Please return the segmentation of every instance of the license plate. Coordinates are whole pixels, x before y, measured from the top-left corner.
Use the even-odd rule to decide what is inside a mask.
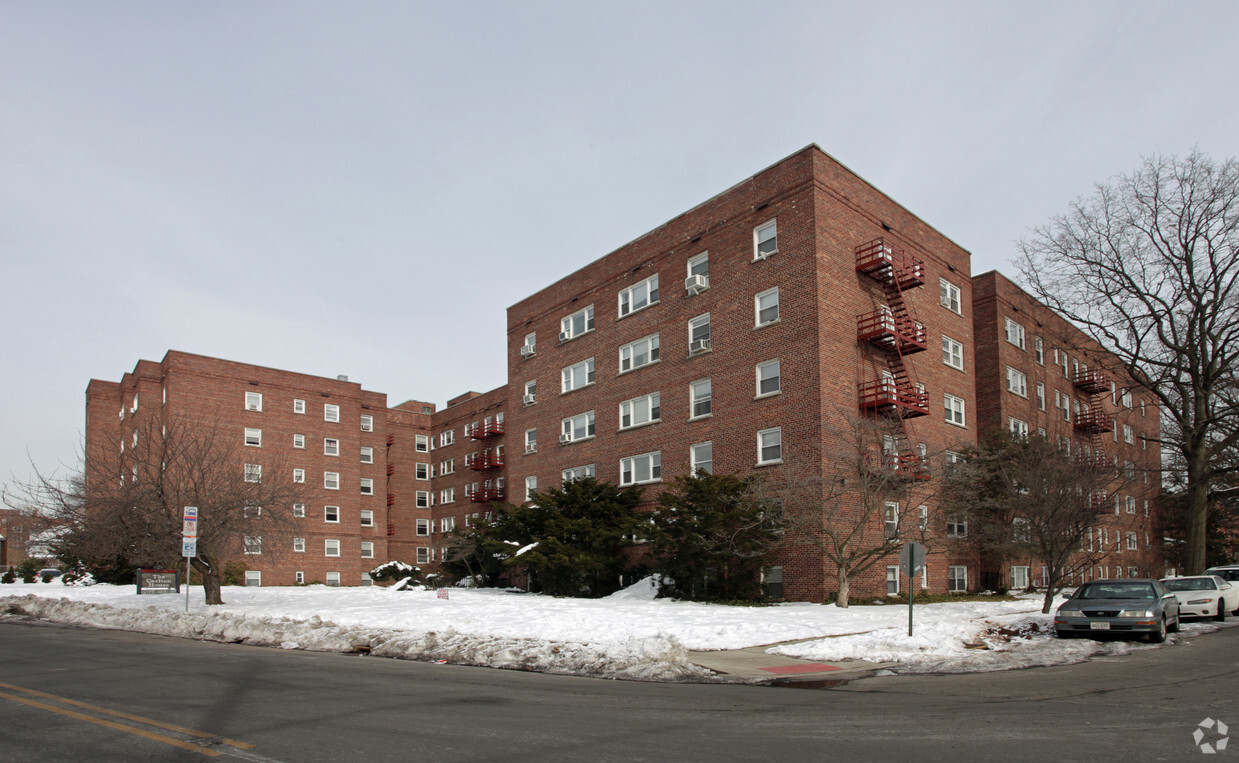
[[[1090,622],[1090,629],[1095,630],[1110,630],[1110,623],[1106,622]]]

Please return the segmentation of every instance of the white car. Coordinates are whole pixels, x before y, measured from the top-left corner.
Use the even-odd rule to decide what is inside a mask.
[[[1186,617],[1211,617],[1218,621],[1223,621],[1228,613],[1232,613],[1239,609],[1239,587],[1216,575],[1202,575],[1166,578],[1161,581],[1168,590],[1174,593],[1180,604],[1180,615]]]

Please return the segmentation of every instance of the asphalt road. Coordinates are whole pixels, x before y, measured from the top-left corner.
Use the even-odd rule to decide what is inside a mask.
[[[440,761],[646,760],[667,761],[769,760],[795,756],[836,760],[1184,760],[1201,756],[1192,733],[1206,717],[1232,724],[1239,737],[1239,626],[1179,644],[1073,666],[970,675],[877,677],[827,689],[619,682],[190,641],[115,631],[95,631],[13,621],[0,623],[0,761],[198,761],[210,756],[260,761],[379,761],[425,759]],[[1239,742],[1209,759],[1239,756]],[[1220,737],[1213,729],[1203,739],[1216,745]]]

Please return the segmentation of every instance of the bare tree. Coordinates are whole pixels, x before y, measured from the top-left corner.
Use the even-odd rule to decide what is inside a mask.
[[[60,541],[61,553],[87,561],[123,560],[136,565],[172,566],[180,563],[183,509],[191,505],[199,509],[197,556],[191,559],[191,566],[203,578],[206,604],[220,604],[225,563],[259,555],[268,560],[290,546],[292,503],[304,501],[300,485],[292,482],[290,471],[268,454],[250,456],[257,464],[247,465],[240,436],[212,421],[182,419],[163,421],[153,415],[139,418],[119,459],[85,458],[83,470],[66,478],[37,474],[33,481],[5,487],[4,503],[47,518],[65,530]]]
[[[1101,530],[1107,526],[1115,495],[1127,484],[1127,477],[1091,454],[1067,455],[1042,436],[1020,437],[997,431],[976,447],[965,450],[962,461],[949,467],[943,477],[943,510],[952,517],[967,520],[968,542],[983,553],[1002,558],[1036,558],[1046,566],[1046,587],[1042,611],[1049,613],[1053,598],[1066,586],[1066,582],[1101,561],[1109,552],[1102,542]]]
[[[1123,371],[1154,395],[1160,405],[1163,448],[1175,456],[1183,472],[1187,518],[1187,572],[1197,574],[1205,568],[1206,530],[1211,490],[1235,468],[1223,455],[1239,443],[1239,396],[1235,380],[1239,361],[1239,175],[1239,163],[1234,158],[1218,163],[1197,151],[1186,157],[1149,157],[1135,173],[1098,185],[1092,197],[1075,201],[1067,213],[1055,217],[1021,242],[1020,268],[1032,293],[1075,323],[1116,358]]]
[[[938,515],[928,456],[898,449],[903,437],[902,429],[885,418],[849,417],[846,430],[831,433],[832,447],[821,454],[821,469],[799,469],[793,465],[784,468],[782,479],[758,483],[754,489],[766,500],[781,505],[789,544],[801,543],[816,547],[834,567],[838,585],[836,603],[841,607],[849,607],[851,580],[899,552],[907,541],[916,540],[933,546],[935,535],[931,530]]]

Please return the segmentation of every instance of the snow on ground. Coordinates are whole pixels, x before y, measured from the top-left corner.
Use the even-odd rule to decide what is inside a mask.
[[[690,663],[688,652],[735,649],[772,644],[768,652],[817,661],[856,659],[899,663],[898,672],[967,672],[1080,662],[1095,654],[1121,654],[1142,646],[1131,641],[1055,640],[1050,616],[1040,614],[1040,598],[916,605],[913,637],[907,636],[908,607],[896,605],[842,607],[801,603],[764,607],[738,607],[654,599],[655,587],[649,579],[605,599],[565,599],[493,589],[451,589],[443,599],[434,591],[372,587],[226,587],[223,606],[206,607],[201,588],[191,589],[188,614],[185,595],[137,595],[133,586],[66,587],[58,583],[0,585],[0,614],[28,616],[76,625],[139,631],[184,637],[322,651],[363,652],[375,655],[547,672],[643,680],[708,680],[709,672]],[[1215,624],[1186,624],[1185,633],[1215,630]]]

